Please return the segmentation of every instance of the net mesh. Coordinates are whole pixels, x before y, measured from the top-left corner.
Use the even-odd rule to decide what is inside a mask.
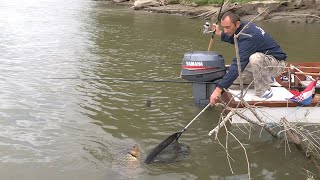
[[[149,154],[145,160],[145,163],[148,164],[152,163],[153,161],[157,156],[157,155],[161,153],[161,151],[171,144],[172,142],[177,141],[181,134],[181,132],[176,132],[178,133],[175,133],[170,136],[166,139],[153,149],[153,151]]]

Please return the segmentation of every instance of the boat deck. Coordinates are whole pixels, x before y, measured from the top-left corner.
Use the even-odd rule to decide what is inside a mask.
[[[265,101],[272,101],[285,102],[289,101],[285,98],[290,98],[294,95],[293,94],[289,92],[286,88],[282,87],[271,87],[272,93],[273,91],[273,96]],[[246,101],[252,101],[252,99],[255,95],[255,90],[253,89],[249,89],[245,95],[243,99]],[[237,90],[231,89],[228,91],[233,94],[236,94],[240,96],[241,90]],[[238,102],[241,100],[239,98],[235,98],[235,101]]]

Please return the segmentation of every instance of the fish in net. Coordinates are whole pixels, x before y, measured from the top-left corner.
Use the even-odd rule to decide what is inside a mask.
[[[190,153],[190,147],[187,145],[183,143],[178,142],[177,138],[178,138],[179,134],[175,133],[165,140],[155,148],[153,150],[147,157],[145,161],[146,164],[157,163],[172,163],[180,161],[186,158]]]

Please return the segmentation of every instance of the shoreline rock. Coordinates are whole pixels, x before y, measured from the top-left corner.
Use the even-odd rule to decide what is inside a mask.
[[[266,8],[269,9],[255,21],[272,22],[284,23],[297,24],[320,24],[320,0],[316,0],[315,4],[302,3],[302,1],[295,2],[283,1],[254,1],[250,3],[243,4],[239,4],[239,7],[232,9],[240,15],[241,19],[247,20],[251,19],[257,15]],[[136,0],[135,2],[119,0],[112,0],[117,4],[132,7],[130,8],[134,10],[138,10],[147,11],[153,13],[162,13],[178,15],[189,16],[192,18],[211,19],[215,19],[215,13],[219,11],[220,5],[218,4],[211,4],[200,6],[193,4],[165,4],[168,3],[164,0]],[[210,16],[201,16],[201,14],[209,13],[210,12],[213,14]]]

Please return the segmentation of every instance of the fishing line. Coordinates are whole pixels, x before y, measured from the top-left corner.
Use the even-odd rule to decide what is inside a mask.
[[[45,78],[43,79],[58,80],[81,80],[85,81],[96,80],[115,81],[128,82],[134,82],[151,83],[191,83],[208,84],[218,84],[215,82],[202,82],[194,81],[176,80],[172,80],[154,79],[132,79],[114,78],[89,78],[71,77],[58,77],[54,78]]]

